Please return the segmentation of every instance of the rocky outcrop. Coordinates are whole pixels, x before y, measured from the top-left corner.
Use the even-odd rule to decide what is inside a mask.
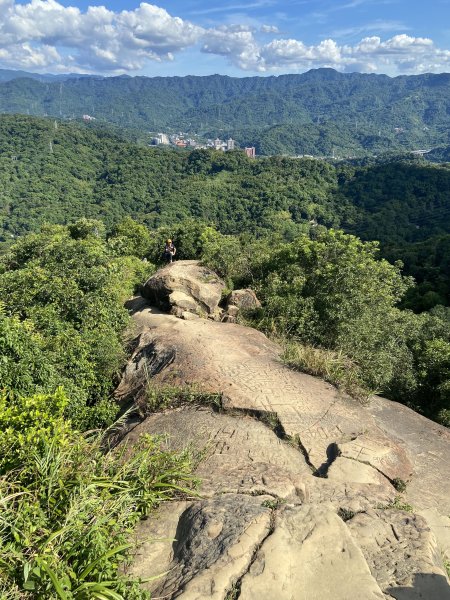
[[[240,310],[248,311],[249,310],[254,310],[261,307],[261,304],[253,290],[248,288],[246,289],[242,289],[234,290],[228,295],[226,305],[226,311],[232,306],[236,307]]]
[[[253,290],[246,288],[248,289],[242,289],[234,290],[227,296],[224,315],[222,317],[223,322],[235,323],[238,315],[241,312],[253,311],[261,307],[261,304]]]
[[[211,270],[200,265],[199,261],[176,261],[161,269],[144,283],[141,290],[142,296],[155,306],[181,317],[183,312],[193,313],[198,315],[219,318],[219,305],[225,285],[223,281]]]
[[[353,538],[364,554],[372,572],[376,572],[380,586],[394,597],[406,597],[412,600],[423,598],[447,598],[449,594],[448,584],[442,576],[442,559],[434,536],[424,518],[398,508],[381,509],[371,509],[355,516],[347,524]],[[402,596],[398,590],[404,588]]]
[[[274,594],[281,600],[320,600],[324,599],[345,600],[352,598],[363,598],[367,600],[383,600],[384,596],[376,581],[372,575],[362,552],[355,542],[346,526],[330,505],[323,504],[286,507],[276,515],[273,533],[266,539],[258,550],[251,566],[242,579],[240,589],[240,597],[250,600],[272,600]]]
[[[137,299],[132,306],[138,342],[119,389],[121,396],[146,401],[141,372],[152,371],[152,385],[195,384],[198,389],[222,394],[222,407],[187,406],[151,415],[128,433],[127,440],[131,445],[142,433],[165,434],[167,447],[175,450],[189,446],[203,455],[195,473],[202,479],[201,498],[163,505],[158,513],[139,525],[138,536],[139,546],[130,572],[145,578],[167,572],[161,579],[144,584],[156,597],[194,599],[254,599],[346,600],[377,598],[450,600],[450,589],[442,557],[450,558],[450,432],[401,405],[376,397],[366,406],[338,392],[331,384],[284,367],[279,360],[280,348],[260,333],[250,328],[198,318],[189,321],[155,311]],[[149,544],[148,538],[175,539]]]

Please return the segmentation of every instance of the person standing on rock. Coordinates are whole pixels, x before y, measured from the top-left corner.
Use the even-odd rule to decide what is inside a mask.
[[[176,249],[171,239],[169,238],[166,243],[165,245],[164,254],[164,258],[165,262],[170,263],[172,263],[175,255],[176,253]]]

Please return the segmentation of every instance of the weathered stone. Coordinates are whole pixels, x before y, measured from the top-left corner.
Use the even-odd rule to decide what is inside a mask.
[[[418,514],[424,517],[436,537],[440,550],[445,560],[450,564],[450,516],[440,514],[436,508],[430,508],[426,509],[421,509],[417,510]]]
[[[235,323],[237,322],[237,318],[234,316],[230,315],[226,313],[221,319],[223,323]]]
[[[172,549],[172,561],[169,565],[169,572],[162,582],[147,586],[152,590],[154,597],[171,598],[175,596],[184,600],[202,600],[209,598],[216,600],[223,600],[236,581],[248,570],[253,554],[270,532],[271,524],[271,511],[263,505],[265,498],[242,495],[224,494],[213,499],[193,504],[184,511],[179,520]]]
[[[168,536],[179,540],[170,548],[159,549],[155,564],[169,574],[156,584],[156,596],[224,599],[236,582],[242,600],[283,598],[311,600],[367,598],[447,599],[449,588],[441,556],[449,547],[450,481],[450,432],[403,406],[377,397],[365,406],[344,395],[328,383],[282,366],[279,347],[260,333],[244,326],[201,319],[177,305],[182,320],[134,302],[128,304],[134,315],[136,346],[116,395],[121,398],[143,399],[150,376],[152,385],[194,384],[204,391],[221,392],[225,414],[198,407],[185,407],[151,416],[127,435],[131,444],[143,432],[168,434],[167,447],[179,449],[189,445],[204,453],[196,472],[203,482],[201,492],[206,499],[186,505],[183,513],[176,502],[173,515],[164,505],[155,533],[162,531],[166,521]],[[378,506],[399,506],[393,501],[405,484],[404,500],[426,518]],[[170,293],[183,305],[187,288],[175,287]],[[142,577],[151,576],[156,570],[136,567]],[[140,554],[135,561],[154,563]],[[151,523],[142,535],[151,536]]]
[[[199,315],[187,311],[183,311],[181,317],[182,319],[187,320],[195,320],[200,318]]]
[[[152,415],[131,431],[127,438],[127,443],[133,445],[143,433],[167,435],[166,443],[169,450],[180,450],[188,446],[205,455],[196,471],[196,475],[202,479],[202,496],[212,496],[229,492],[243,494],[270,495],[297,503],[303,502],[308,494],[306,482],[311,479],[311,471],[306,464],[300,452],[291,445],[279,439],[270,428],[254,418],[244,417],[237,418],[233,416],[213,412],[207,408],[184,407],[183,408]]]
[[[338,444],[340,456],[370,466],[390,479],[399,479],[406,483],[410,479],[413,468],[412,463],[405,449],[405,444],[397,439],[389,439],[379,430],[374,430],[362,434],[349,441],[345,441]]]
[[[132,402],[138,405],[146,400],[147,394],[147,389],[151,378],[154,377],[172,363],[176,354],[176,347],[154,341],[152,335],[145,331],[138,335],[135,342],[136,347],[123,372],[121,380],[119,385],[116,389],[114,394],[117,401],[124,404]]]
[[[234,306],[241,310],[253,310],[261,307],[261,304],[256,295],[254,291],[250,289],[238,289],[231,292],[227,298],[227,313],[232,306]]]
[[[384,433],[381,426],[373,419],[368,408],[348,397],[344,397],[331,385],[311,376],[288,369],[280,364],[278,357],[280,349],[262,334],[250,328],[232,324],[223,324],[205,320],[189,322],[143,309],[134,315],[136,326],[146,331],[151,338],[160,345],[177,349],[172,371],[163,371],[156,376],[155,383],[163,383],[167,375],[172,383],[196,383],[213,392],[223,392],[226,408],[241,408],[277,414],[285,433],[299,439],[313,467],[318,470],[329,462],[330,448],[335,446],[350,458],[366,463],[390,479],[409,479],[412,470],[411,459],[407,456],[404,442]]]
[[[421,598],[429,600],[450,600],[450,590],[435,537],[423,517],[393,508],[382,510],[369,510],[352,518],[347,524],[355,540],[361,549],[382,590],[395,598],[407,598],[413,600]],[[417,576],[422,584],[418,584]],[[409,595],[405,594],[409,589]]]
[[[141,521],[138,525],[134,535],[135,549],[132,563],[124,568],[124,572],[128,575],[136,578],[147,579],[152,578],[152,581],[142,585],[145,589],[151,591],[164,581],[164,576],[173,557],[173,545],[181,516],[193,502],[175,501],[161,504],[156,513],[152,513],[150,517]]]
[[[393,502],[398,494],[395,490],[387,481],[382,484],[370,483],[360,483],[341,481],[334,481],[327,478],[314,478],[313,482],[305,482],[308,493],[308,501],[312,504],[320,504],[327,501],[331,503],[337,512],[342,512],[348,514],[354,514],[371,509],[375,506],[383,505],[384,506]]]
[[[181,318],[182,318],[186,311],[182,308],[178,306],[174,305],[175,306],[172,306],[170,310],[170,314],[176,317]]]
[[[183,311],[188,311],[194,313],[196,313],[198,309],[198,304],[194,298],[190,295],[180,290],[174,290],[169,296],[169,302],[173,309],[175,307]]]
[[[377,471],[367,464],[354,460],[339,456],[332,464],[328,470],[327,475],[328,480],[332,481],[365,484],[374,484],[381,485],[385,484],[390,485],[386,478]]]
[[[229,315],[227,316],[236,317],[239,313],[239,307],[234,305],[228,305],[227,308],[226,313]]]
[[[274,596],[279,600],[323,600],[327,599],[344,600],[359,598],[366,600],[384,600],[384,596],[372,575],[361,551],[356,545],[344,523],[329,505],[315,506],[306,505],[301,507],[287,508],[277,516],[274,531],[264,542],[258,552],[250,570],[242,579],[240,597],[244,600],[273,600]]]
[[[161,269],[146,281],[142,288],[142,295],[154,305],[168,312],[175,306],[185,311],[189,311],[203,316],[214,315],[217,311],[225,284],[213,271],[200,265],[198,261],[177,261]]]
[[[429,420],[403,405],[378,397],[374,397],[367,410],[377,424],[391,440],[399,441],[413,462],[413,471],[407,482],[406,495],[407,500],[418,510],[429,509],[436,509],[440,515],[450,516],[450,430]]]

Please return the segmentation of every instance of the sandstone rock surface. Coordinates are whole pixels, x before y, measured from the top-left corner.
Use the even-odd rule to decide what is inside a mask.
[[[293,446],[280,440],[266,425],[254,418],[243,415],[238,418],[226,414],[216,413],[206,407],[184,407],[150,416],[128,434],[127,442],[133,444],[142,433],[159,434],[163,431],[167,438],[166,444],[170,450],[182,450],[188,445],[198,451],[204,451],[204,457],[197,469],[196,473],[202,480],[202,497],[213,497],[220,494],[229,493],[252,495],[267,495],[295,502],[302,502],[308,492],[305,487],[305,481],[310,479],[311,471],[299,450]]]
[[[271,600],[276,590],[276,597],[281,600],[321,600],[325,599],[346,600],[355,597],[371,600],[383,600],[384,596],[372,575],[363,554],[354,541],[348,529],[332,508],[325,505],[307,505],[300,507],[287,508],[277,515],[273,534],[265,540],[258,552],[248,573],[243,578],[241,584],[241,597],[250,600]]]
[[[448,584],[442,576],[442,561],[435,537],[424,518],[399,509],[388,508],[383,510],[370,510],[357,515],[347,523],[354,539],[362,550],[371,568],[372,572],[376,572],[380,586],[395,598],[407,597],[413,600],[424,598],[431,600],[437,600],[450,597]],[[409,594],[405,593],[409,587]]]
[[[449,549],[450,513],[450,432],[405,407],[376,396],[367,406],[339,393],[331,384],[284,367],[279,360],[280,348],[262,334],[250,328],[203,319],[186,320],[158,312],[138,297],[130,304],[136,329],[136,347],[117,392],[117,398],[145,402],[145,386],[150,372],[153,385],[194,384],[200,389],[222,394],[222,410],[190,405],[149,416],[129,433],[126,441],[132,444],[141,433],[166,434],[168,448],[192,447],[204,453],[196,472],[202,480],[201,499],[166,506],[139,527],[138,538],[143,540],[166,531],[166,536],[175,540],[140,547],[130,571],[143,577],[169,571],[160,581],[146,584],[155,597],[192,599],[209,598],[343,600],[378,598],[450,600],[450,588],[442,559]],[[407,490],[400,495],[399,484]]]
[[[172,311],[179,316],[185,311],[201,315],[217,316],[218,307],[225,285],[223,281],[211,270],[200,265],[199,261],[176,261],[161,269],[147,280],[142,287],[142,295],[155,306],[167,311]]]

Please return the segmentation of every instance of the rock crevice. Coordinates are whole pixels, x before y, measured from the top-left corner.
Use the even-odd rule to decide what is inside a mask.
[[[367,406],[343,395],[326,382],[284,367],[279,360],[280,348],[258,331],[235,324],[198,317],[205,309],[189,290],[196,303],[197,318],[164,314],[136,300],[133,318],[139,339],[116,396],[145,403],[147,372],[154,386],[195,384],[199,390],[222,394],[224,410],[186,406],[151,415],[127,434],[127,442],[133,444],[142,433],[165,434],[167,447],[176,451],[189,446],[202,451],[204,456],[195,472],[202,482],[200,500],[167,504],[138,527],[138,540],[159,537],[176,541],[140,545],[130,571],[144,579],[168,571],[159,581],[144,584],[156,597],[192,599],[242,600],[303,600],[404,599],[450,600],[450,588],[442,558],[450,549],[450,433],[405,407],[376,396]],[[180,264],[166,268],[173,275],[186,267],[194,278],[202,277],[199,264]],[[203,278],[204,296],[220,299],[216,281]],[[399,498],[398,482],[408,483]],[[211,303],[207,316],[214,316],[215,309]]]

